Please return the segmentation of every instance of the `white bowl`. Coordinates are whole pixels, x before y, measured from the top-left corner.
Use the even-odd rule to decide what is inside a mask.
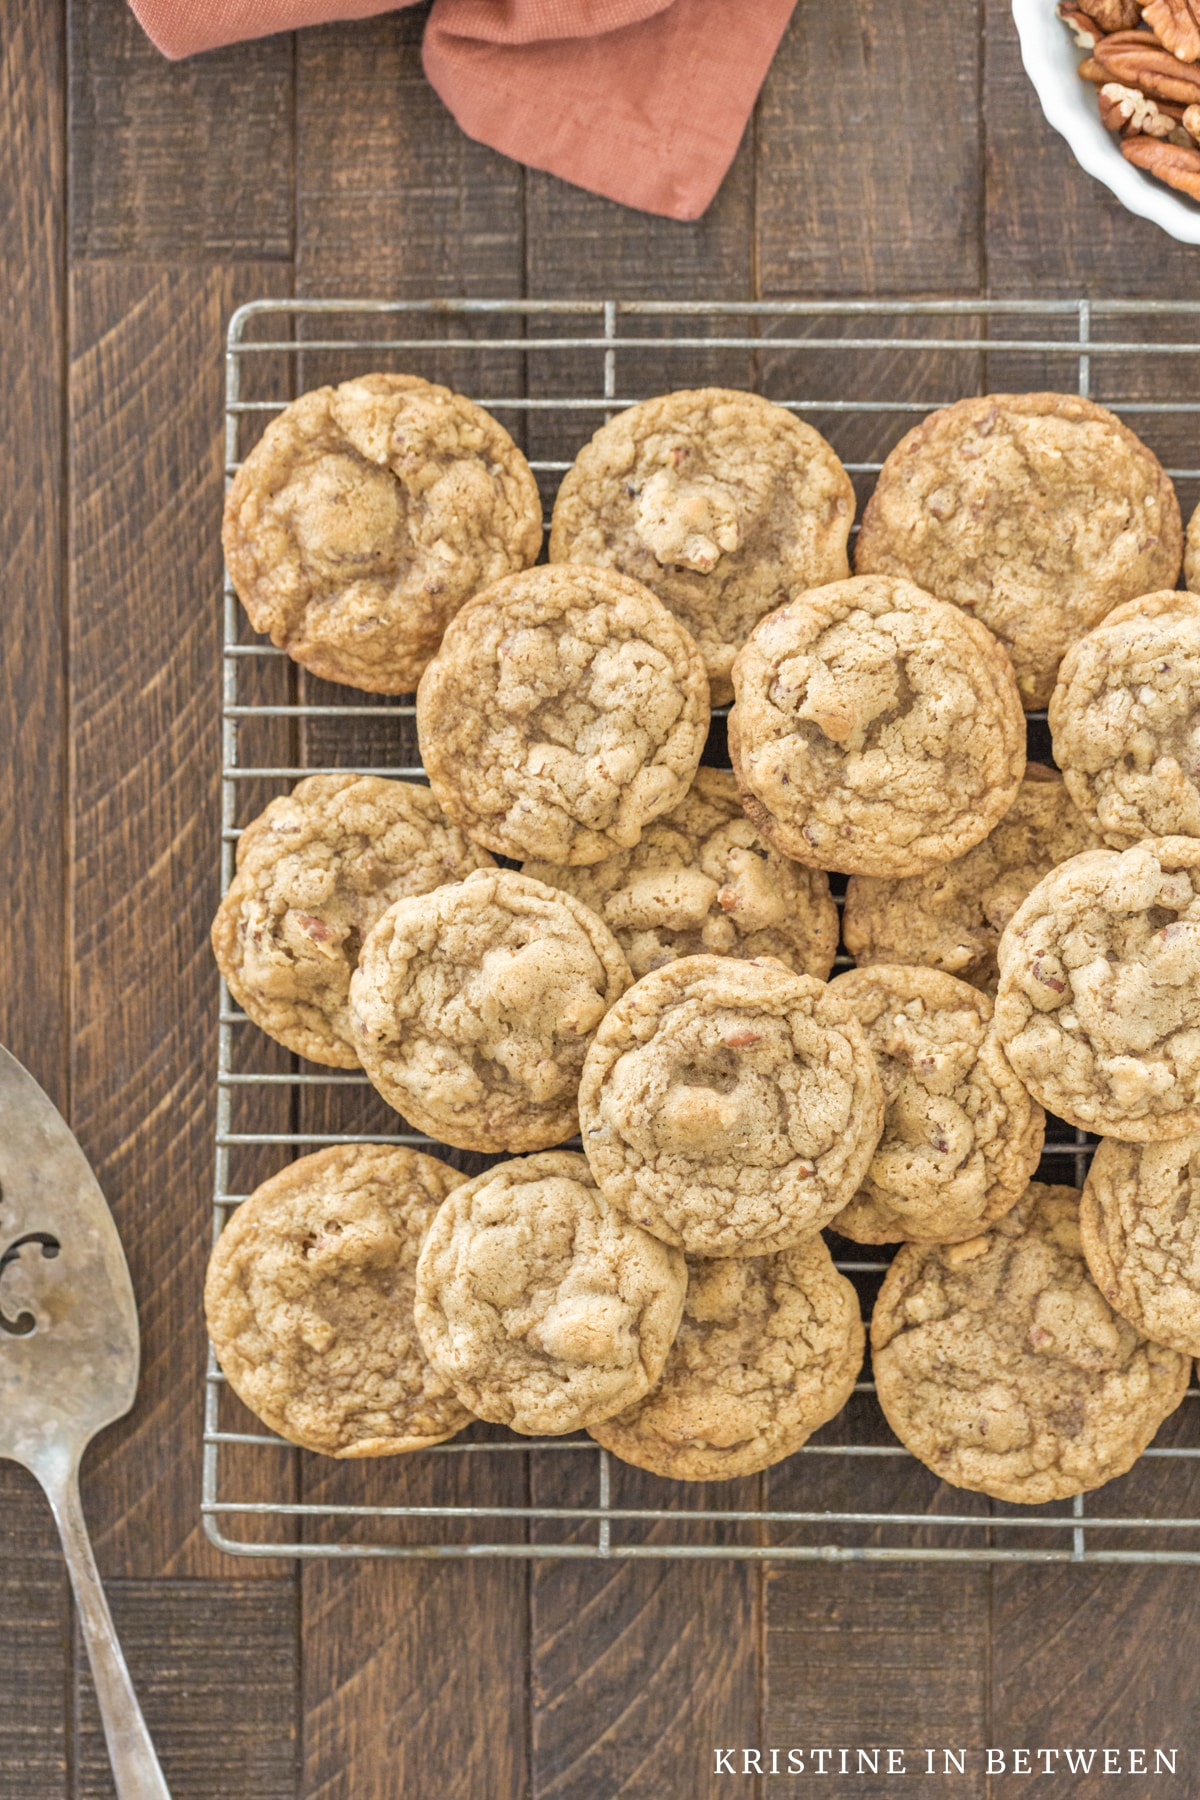
[[[1200,244],[1200,206],[1129,163],[1122,155],[1116,138],[1101,124],[1094,85],[1081,80],[1077,72],[1082,56],[1068,27],[1058,18],[1054,0],[1011,0],[1025,68],[1049,123],[1065,138],[1082,169],[1108,187],[1129,211],[1154,223],[1174,238],[1189,244]]]

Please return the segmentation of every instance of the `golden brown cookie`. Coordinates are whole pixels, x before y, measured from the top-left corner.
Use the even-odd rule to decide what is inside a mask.
[[[872,1358],[878,1396],[889,1425],[907,1448],[944,1481],[1007,1501],[1037,1505],[1092,1489],[1128,1470],[1184,1396],[1190,1373],[1189,1359],[1149,1341],[1111,1309],[1089,1274],[1081,1249],[1076,1189],[1032,1183],[1022,1201],[982,1236],[952,1246],[902,1246],[884,1280],[871,1321]]]
[[[841,923],[846,947],[859,965],[900,962],[934,967],[994,994],[998,978],[996,950],[1002,930],[1035,883],[1060,862],[1100,843],[1085,825],[1056,770],[1028,762],[1016,799],[988,836],[966,854],[916,877],[893,879],[856,875],[848,883]]]
[[[272,421],[237,473],[226,498],[223,541],[230,577],[253,626],[320,677],[372,691],[412,692],[452,616],[471,594],[536,560],[542,537],[542,510],[536,482],[523,455],[500,424],[469,399],[412,375],[373,374],[305,393]]]
[[[1084,1187],[1080,1215],[1082,1246],[1093,1278],[1113,1308],[1154,1341],[1192,1357],[1200,1356],[1200,1135],[1163,1143],[1129,1144],[1106,1138],[1095,1153]]]
[[[272,802],[239,836],[236,873],[215,917],[211,934],[215,957],[234,997],[256,1024],[290,1049],[319,1063],[354,1068],[359,1061],[349,1009],[349,987],[362,941],[383,912],[398,898],[423,892],[493,864],[490,856],[447,820],[429,790],[409,783],[349,773],[309,777]]]
[[[417,1274],[416,1318],[425,1352],[475,1414],[526,1434],[560,1434],[580,1429],[637,1402],[658,1379],[680,1322],[687,1279],[684,1258],[634,1225],[602,1198],[581,1155],[559,1151],[501,1163],[457,1189],[438,1214],[422,1248]]]
[[[381,1456],[436,1445],[470,1422],[471,1415],[422,1351],[414,1323],[415,1271],[422,1238],[443,1199],[466,1178],[438,1159],[403,1148],[357,1144],[335,1146],[299,1159],[265,1182],[240,1206],[221,1234],[209,1263],[204,1299],[209,1333],[221,1366],[233,1390],[271,1429],[303,1447],[339,1458]]]
[[[1172,1139],[1200,1131],[1200,841],[1186,838],[1153,839],[1122,853],[1101,849],[1074,857],[1045,876],[1017,911],[1000,941],[1000,976],[993,1027],[1017,1075],[1046,1109],[1080,1128],[1129,1141]]]
[[[567,864],[592,863],[637,843],[646,824],[683,801],[698,766],[709,723],[708,689],[702,659],[690,636],[646,587],[612,571],[563,565],[538,568],[500,583],[462,608],[421,682],[416,705],[421,754],[435,793],[447,814],[479,842],[502,855]]]
[[[1066,652],[1048,711],[1055,755],[1074,803],[1091,827],[1112,847],[1125,848],[1145,838],[1175,835],[1200,836],[1200,595],[1169,591],[1143,596],[1118,607]]]
[[[902,579],[866,575],[800,594],[758,625],[733,666],[736,703],[729,720],[729,749],[745,808],[757,828],[785,854],[809,866],[879,876],[912,876],[965,853],[994,827],[1016,797],[1025,764],[1025,723],[1007,654],[980,623]]]
[[[863,1361],[864,1333],[857,1295],[851,1283],[839,1274],[821,1237],[814,1233],[789,1250],[757,1258],[690,1259],[683,1319],[660,1381],[638,1404],[589,1429],[590,1436],[622,1460],[658,1475],[681,1480],[722,1480],[757,1472],[793,1453],[848,1401]]]
[[[549,548],[550,560],[614,567],[650,587],[685,625],[702,650],[716,704],[729,700],[732,658],[758,620],[782,602],[790,591],[843,578],[850,573],[847,546],[855,505],[852,483],[827,441],[792,413],[751,393],[719,387],[663,395],[624,410],[601,427],[564,477],[554,508]]]
[[[991,1034],[992,1003],[986,995],[949,975],[931,969],[882,964],[841,974],[830,988],[857,1016],[877,1063],[885,1098],[884,1128],[860,1190],[831,1224],[838,1233],[859,1243],[952,1242],[976,1235],[1016,1204],[1038,1166],[1044,1135],[1045,1115],[1013,1073]]]
[[[882,1126],[883,1098],[873,1058],[851,1009],[829,988],[767,960],[752,962],[704,955],[679,959],[640,979],[606,1015],[588,1052],[578,1099],[582,1141],[594,1175],[608,1199],[646,1229],[692,1254],[762,1256],[789,1247],[830,1220],[860,1186]]]
[[[381,917],[362,947],[349,998],[362,1067],[378,1090],[415,1128],[456,1147],[484,1151],[523,1151],[557,1144],[577,1130],[576,1096],[587,1046],[602,1017],[632,978],[619,946],[601,920],[572,896],[508,870],[490,870],[395,904]]]
[[[1200,593],[1200,504],[1191,516],[1186,535],[1184,558],[1184,577],[1187,588],[1194,592]]]
[[[636,847],[612,854],[599,863],[571,868],[544,862],[526,862],[523,872],[552,886],[564,888],[598,913],[617,937],[636,978],[681,956],[706,953],[748,958],[772,955],[794,970],[825,980],[832,967],[838,941],[838,916],[826,875],[786,858],[759,837],[741,805],[734,776],[726,771],[703,767],[681,805],[645,828]]]
[[[1183,529],[1172,483],[1151,450],[1110,411],[1077,396],[1039,393],[969,398],[935,412],[904,437],[887,458],[863,519],[854,560],[859,573],[905,575],[944,600],[965,608],[993,631],[1011,655],[1025,707],[1046,706],[1067,646],[1121,601],[1175,583],[1180,565]]]

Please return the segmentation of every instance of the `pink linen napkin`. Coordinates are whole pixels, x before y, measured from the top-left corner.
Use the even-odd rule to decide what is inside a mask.
[[[680,219],[695,219],[707,208],[727,170],[796,0],[435,0],[422,48],[426,74],[465,132],[506,155],[632,207]],[[158,48],[173,59],[256,36],[336,19],[360,18],[412,4],[416,0],[130,0],[136,15]]]

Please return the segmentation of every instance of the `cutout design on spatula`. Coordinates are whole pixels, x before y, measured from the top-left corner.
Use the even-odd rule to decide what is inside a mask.
[[[59,1240],[50,1233],[35,1231],[26,1233],[7,1245],[0,1254],[0,1283],[10,1266],[18,1261],[21,1250],[29,1244],[41,1245],[43,1259],[51,1260],[59,1254],[61,1246]],[[13,1336],[27,1336],[36,1329],[37,1320],[33,1312],[25,1307],[11,1317],[5,1310],[4,1301],[0,1298],[0,1331]],[[0,1210],[4,1203],[3,1189],[0,1185]]]

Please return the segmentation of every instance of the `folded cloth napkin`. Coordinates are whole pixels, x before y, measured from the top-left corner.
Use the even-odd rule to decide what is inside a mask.
[[[727,170],[796,0],[434,0],[422,50],[426,74],[465,132],[506,155],[632,207],[681,219],[695,219],[706,209]],[[417,0],[130,0],[152,41],[172,59],[260,35],[338,19],[360,18],[412,4]]]

